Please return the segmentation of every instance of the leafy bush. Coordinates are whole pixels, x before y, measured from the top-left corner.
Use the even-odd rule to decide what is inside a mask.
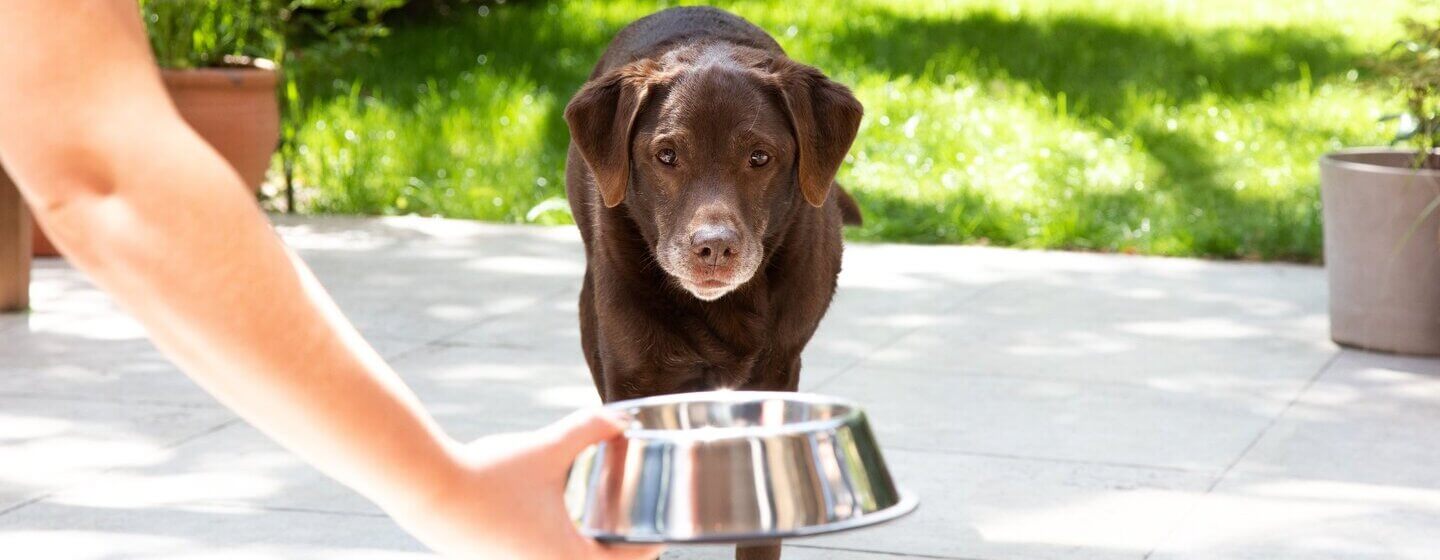
[[[289,0],[280,12],[285,36],[293,48],[324,46],[345,51],[360,48],[369,40],[386,34],[387,30],[382,23],[382,17],[388,12],[404,5],[407,0]]]
[[[151,45],[160,67],[182,69],[238,64],[248,58],[276,58],[285,44],[282,29],[282,2],[278,0],[139,0]]]
[[[1395,143],[1407,143],[1415,147],[1420,154],[1430,153],[1440,146],[1440,5],[1431,2],[1417,5],[1416,11],[1401,21],[1406,37],[1396,42],[1378,62],[1375,66],[1403,98],[1406,108],[1405,112],[1385,117],[1386,120],[1399,120],[1399,129],[1394,139]],[[1436,166],[1435,158],[1420,158],[1416,160],[1422,165]]]
[[[405,0],[139,0],[151,44],[160,67],[181,69],[245,64],[248,59],[263,58],[282,61],[289,50],[320,48],[338,53],[353,50],[372,38],[384,35],[386,30],[381,21],[384,14],[405,4]]]

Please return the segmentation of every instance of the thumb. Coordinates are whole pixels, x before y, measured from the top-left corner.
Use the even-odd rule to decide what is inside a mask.
[[[550,451],[567,461],[572,460],[588,446],[620,435],[629,423],[629,417],[622,412],[606,409],[588,409],[575,412],[543,429],[550,434],[552,443]]]

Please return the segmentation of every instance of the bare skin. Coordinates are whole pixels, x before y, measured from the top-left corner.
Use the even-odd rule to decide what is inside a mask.
[[[14,56],[0,57],[0,108],[0,159],[57,245],[73,263],[143,323],[153,341],[193,379],[252,424],[324,472],[375,501],[418,539],[442,554],[471,558],[638,559],[658,556],[658,547],[605,547],[579,534],[566,516],[561,499],[568,464],[586,445],[619,435],[622,420],[597,411],[583,411],[537,432],[491,437],[465,445],[443,433],[410,390],[354,330],[306,268],[279,240],[234,171],[180,119],[162,86],[133,0],[81,0],[66,2],[0,2],[0,43],[26,46]],[[274,344],[275,326],[284,325],[287,344]]]

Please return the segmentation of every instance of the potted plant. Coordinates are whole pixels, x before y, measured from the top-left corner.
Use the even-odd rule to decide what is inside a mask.
[[[283,0],[138,0],[164,83],[182,118],[235,169],[247,186],[258,191],[280,138],[280,115],[277,98],[279,74],[272,60],[283,52]],[[33,237],[35,255],[57,255],[56,250],[37,226]]]
[[[1440,142],[1440,18],[1414,19],[1404,22],[1408,38],[1397,43],[1374,67],[1395,85],[1406,103],[1406,112],[1392,117],[1401,128],[1394,144],[1407,143],[1411,148],[1356,148],[1326,154],[1320,161],[1324,227],[1324,252],[1329,281],[1331,336],[1338,344],[1374,350],[1418,355],[1440,355],[1440,211],[1440,153],[1436,149]]]
[[[292,62],[303,53],[325,58],[363,50],[369,40],[387,33],[381,19],[386,13],[404,5],[406,0],[138,0],[151,44],[166,87],[183,119],[235,169],[245,183],[258,194],[278,146],[287,150],[282,166],[287,210],[295,209],[290,177],[295,149],[294,130],[281,128],[281,100],[293,122],[303,122],[303,104],[294,79],[279,72],[274,61]],[[34,240],[36,255],[58,254],[36,226]],[[285,88],[277,87],[281,79],[285,80]],[[283,88],[284,98],[276,98]]]
[[[138,0],[165,86],[183,119],[229,163],[251,189],[259,189],[279,140],[280,120],[276,94],[279,75],[272,60],[284,47],[280,24],[281,7],[271,0]],[[36,255],[57,255],[44,233],[36,229],[34,237]]]

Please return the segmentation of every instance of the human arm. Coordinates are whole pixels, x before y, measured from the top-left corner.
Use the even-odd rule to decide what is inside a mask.
[[[180,119],[161,83],[133,0],[86,0],[68,2],[0,2],[0,41],[18,47],[0,61],[0,160],[55,243],[71,261],[143,324],[153,341],[196,382],[252,424],[324,472],[375,501],[423,541],[442,552],[474,556],[638,558],[656,555],[655,549],[608,549],[578,535],[558,503],[566,464],[584,445],[618,434],[617,422],[591,412],[524,437],[460,444],[444,434],[405,385],[344,318],[305,266],[281,243],[234,171]],[[275,343],[282,326],[286,343]]]

